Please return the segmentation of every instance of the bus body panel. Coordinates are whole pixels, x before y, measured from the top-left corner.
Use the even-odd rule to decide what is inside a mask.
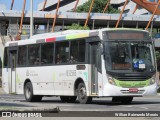
[[[9,84],[9,79],[8,72],[8,68],[3,68],[2,71],[2,85],[4,92],[9,94],[9,87],[10,89]]]
[[[87,90],[87,95],[89,95],[89,89],[88,84],[90,80],[89,79],[89,65],[85,64],[86,68],[85,70],[76,70],[76,66],[78,65],[67,65],[64,67],[63,65],[49,66],[37,67],[33,67],[17,68],[16,73],[17,84],[19,84],[19,88],[16,93],[18,94],[22,94],[22,89],[19,89],[24,86],[24,83],[26,79],[28,79],[32,82],[33,90],[35,91],[33,91],[35,95],[66,95],[73,96],[74,94],[74,84],[77,79],[80,78],[85,82]]]

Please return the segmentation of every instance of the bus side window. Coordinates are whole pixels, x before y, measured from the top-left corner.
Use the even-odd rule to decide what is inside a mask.
[[[85,62],[85,40],[83,39],[79,39],[77,40],[71,41],[70,56],[70,63],[83,62]]]
[[[56,53],[55,58],[56,56],[55,61],[56,64],[67,63],[69,62],[69,42],[67,41],[63,42],[57,42],[56,45]]]
[[[78,53],[79,57],[78,55],[78,62],[85,62],[85,40],[81,40],[79,41],[78,50],[79,50]]]
[[[29,45],[28,48],[28,65],[35,65],[33,66],[37,65],[40,65],[40,45],[38,44],[34,45]]]
[[[46,44],[47,43],[41,45],[41,64],[52,64],[53,62],[54,46],[54,44],[52,43],[48,43]]]
[[[76,63],[78,60],[78,53],[77,55],[78,51],[78,40],[73,40],[75,41],[71,41],[70,54],[70,63]]]
[[[7,53],[8,49],[9,48],[5,48],[4,53],[3,63],[3,67],[6,68],[8,67],[8,51]]]
[[[25,66],[26,64],[26,59],[27,47],[25,46],[19,46],[18,55],[18,65],[21,66]]]

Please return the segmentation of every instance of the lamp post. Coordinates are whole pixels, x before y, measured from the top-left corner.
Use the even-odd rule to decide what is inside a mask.
[[[33,36],[33,0],[30,0],[30,37]]]

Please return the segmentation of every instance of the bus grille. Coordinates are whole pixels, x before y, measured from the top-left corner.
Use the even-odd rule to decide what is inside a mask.
[[[133,93],[135,92],[129,92],[129,90],[122,90],[120,91],[124,94],[133,94],[138,95],[139,94],[141,95],[146,91],[142,90],[138,90],[140,91]]]
[[[144,81],[148,79],[150,79],[150,77],[148,76],[119,76],[115,78],[122,81]]]

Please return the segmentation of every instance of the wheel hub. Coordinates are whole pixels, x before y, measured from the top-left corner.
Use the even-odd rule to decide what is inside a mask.
[[[79,92],[81,99],[84,99],[86,95],[86,90],[83,86],[79,91]]]
[[[28,86],[26,89],[26,97],[29,98],[30,98],[31,92],[30,88]]]

